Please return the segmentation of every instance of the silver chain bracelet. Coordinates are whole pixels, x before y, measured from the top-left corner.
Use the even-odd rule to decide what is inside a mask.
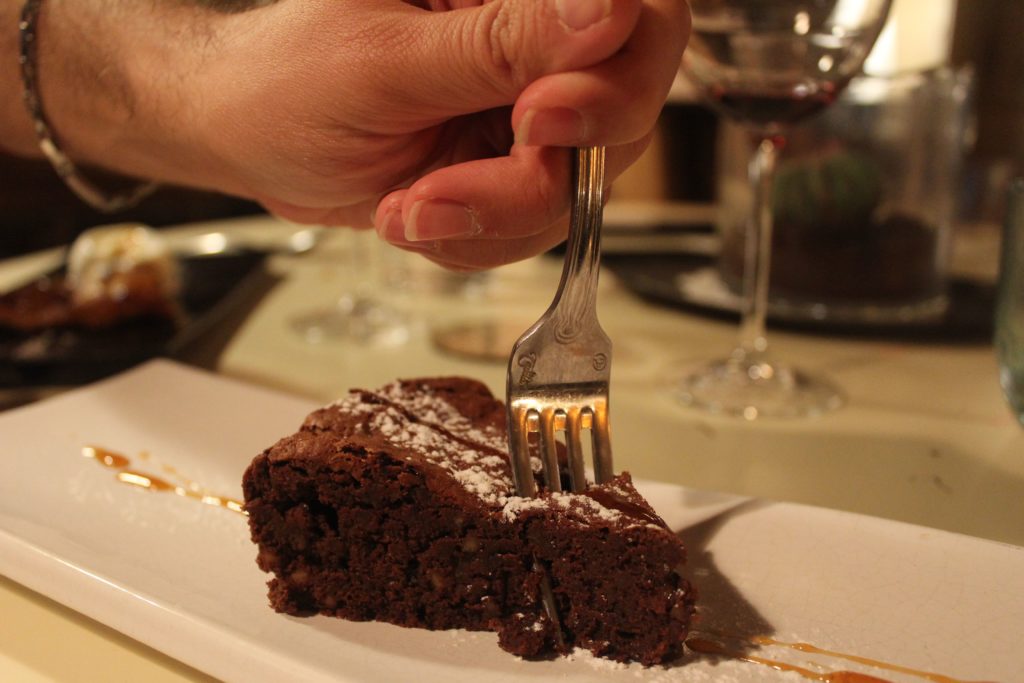
[[[65,184],[81,199],[92,207],[104,213],[113,213],[132,207],[154,191],[159,185],[154,182],[143,182],[128,191],[112,194],[98,187],[87,179],[63,151],[57,141],[43,109],[40,94],[38,76],[38,21],[43,0],[26,0],[21,13],[19,25],[20,45],[19,63],[24,90],[24,102],[32,120],[41,150]]]

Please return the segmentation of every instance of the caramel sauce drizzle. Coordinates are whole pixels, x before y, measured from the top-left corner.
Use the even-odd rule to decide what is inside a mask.
[[[132,461],[126,455],[96,446],[87,446],[82,448],[82,455],[108,468],[119,470],[116,476],[116,480],[124,484],[156,492],[166,492],[204,504],[225,509],[245,515],[242,502],[226,497],[211,494],[198,484],[180,475],[175,468],[167,465],[161,467],[162,472],[185,480],[184,486],[172,482],[152,474],[129,469]],[[145,452],[140,454],[140,458],[149,461],[150,455]]]
[[[753,643],[761,645],[771,645],[784,647],[799,651],[830,656],[887,670],[919,677],[934,683],[972,683],[963,680],[936,673],[917,670],[853,654],[843,653],[822,648],[804,642],[788,642],[780,641],[764,636],[758,636],[750,639]]]
[[[749,662],[764,665],[779,671],[796,673],[806,679],[828,683],[891,683],[887,680],[861,673],[850,671],[817,672],[797,665],[747,654],[739,651],[729,649],[717,642],[698,637],[692,637],[686,640],[686,646],[696,652],[724,656]]]
[[[705,637],[696,636],[688,639],[685,645],[696,652],[723,656],[768,666],[780,671],[794,672],[807,679],[829,683],[891,683],[886,680],[866,674],[850,671],[817,672],[800,666],[747,654],[741,651],[730,649],[720,643]],[[777,646],[808,653],[834,657],[884,670],[913,676],[937,683],[973,683],[941,674],[914,669],[866,657],[825,649],[808,643],[780,641],[766,636],[755,636],[749,637],[713,632],[708,635],[722,639],[740,641],[759,646]]]
[[[105,467],[118,469],[126,467],[131,463],[130,459],[118,453],[97,447],[87,446],[82,449],[83,456],[94,460]]]

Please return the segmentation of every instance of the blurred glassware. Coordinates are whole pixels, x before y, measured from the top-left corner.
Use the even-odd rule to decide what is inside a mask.
[[[522,333],[522,327],[516,322],[491,319],[464,320],[439,326],[431,330],[431,341],[438,350],[445,354],[470,360],[499,363],[507,360],[510,351],[515,342]]]
[[[335,266],[344,271],[346,286],[333,305],[300,313],[290,320],[290,327],[310,344],[345,340],[364,345],[395,346],[403,344],[409,340],[411,332],[410,316],[389,299],[387,293],[403,281],[397,254],[387,253],[398,250],[387,249],[372,230],[345,229],[347,248],[347,258]]]
[[[946,313],[951,241],[962,161],[972,139],[971,96],[972,70],[943,68],[879,77],[862,75],[854,79],[838,101],[819,116],[792,130],[780,158],[773,198],[772,266],[769,307],[772,313],[796,319],[823,320],[840,324],[888,324],[921,323],[939,319]],[[718,227],[724,241],[718,270],[732,290],[739,292],[743,269],[745,210],[752,202],[738,148],[742,133],[735,125],[723,128],[719,187],[722,200]]]
[[[998,359],[1000,383],[1007,399],[1019,422],[1024,426],[1024,178],[1018,178],[1010,186],[1006,218],[1004,225],[1001,250],[1000,271],[995,319],[995,345]]]
[[[453,286],[447,293],[454,298],[453,308],[465,311],[465,315],[430,326],[430,338],[435,348],[445,354],[470,360],[501,363],[506,363],[513,345],[525,328],[521,323],[498,318],[493,314],[494,298],[494,273],[489,271],[470,273],[452,273],[447,277]]]
[[[680,394],[684,402],[695,407],[751,419],[762,417],[804,417],[835,409],[843,403],[842,394],[829,381],[769,357],[765,327],[772,234],[772,200],[777,159],[790,125],[828,106],[859,71],[883,27],[891,4],[889,0],[690,0],[694,31],[683,59],[683,68],[714,106],[746,128],[755,146],[748,171],[752,200],[744,229],[743,292],[739,343],[728,357],[712,362],[684,378]]]

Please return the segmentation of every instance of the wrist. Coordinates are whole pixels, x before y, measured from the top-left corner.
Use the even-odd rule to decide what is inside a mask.
[[[202,157],[203,147],[196,139],[192,101],[188,96],[191,75],[198,70],[201,46],[185,26],[205,10],[176,3],[111,2],[107,0],[45,0],[39,20],[38,61],[38,92],[54,136],[67,155],[78,165],[96,167],[135,177],[189,185],[207,185]]]
[[[19,69],[19,19],[22,4],[21,0],[0,0],[0,96],[0,128],[3,132],[0,136],[0,150],[20,156],[33,157],[41,156],[34,130],[23,100],[23,91]]]

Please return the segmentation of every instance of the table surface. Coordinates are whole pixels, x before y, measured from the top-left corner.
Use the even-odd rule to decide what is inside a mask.
[[[612,414],[616,467],[640,476],[694,487],[848,510],[1024,546],[1024,432],[1011,416],[999,389],[991,344],[947,343],[770,331],[773,353],[829,376],[846,391],[847,404],[837,412],[809,420],[743,420],[706,414],[681,406],[674,396],[674,384],[688,369],[731,348],[737,330],[733,323],[643,303],[605,274],[599,299],[601,321],[615,343]],[[199,344],[185,352],[183,359],[234,377],[327,402],[355,386],[374,387],[398,377],[456,374],[478,377],[500,395],[504,389],[505,362],[501,357],[469,359],[438,350],[435,333],[463,325],[494,324],[497,349],[508,349],[515,335],[539,317],[550,301],[561,269],[556,259],[541,258],[473,278],[447,273],[422,261],[372,248],[348,231],[328,231],[316,249],[303,255],[278,254],[267,265],[280,281],[215,349]],[[88,680],[203,681],[208,676],[0,576],[0,681]],[[302,313],[334,304],[352,284],[352,269],[344,266],[353,252],[378,266],[371,279],[391,285],[379,290],[388,304],[410,312],[411,337],[397,346],[368,346],[345,340],[306,341],[290,325]],[[269,218],[255,218],[177,228],[167,234],[183,241],[212,232],[258,246],[284,245],[296,228]],[[49,252],[0,263],[0,291],[51,266],[60,254]],[[975,263],[965,269],[986,271]]]

